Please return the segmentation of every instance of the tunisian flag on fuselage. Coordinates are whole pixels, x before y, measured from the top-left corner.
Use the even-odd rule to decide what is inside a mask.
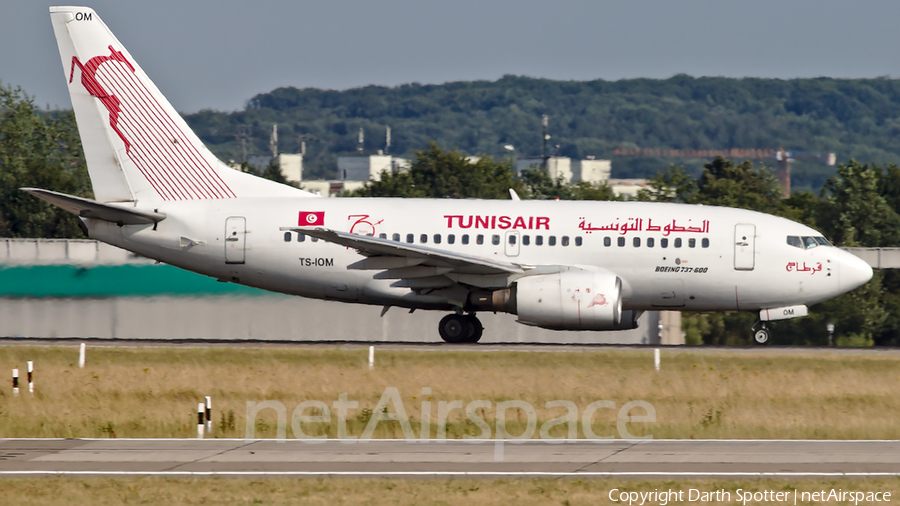
[[[298,226],[324,226],[324,212],[308,212],[300,211],[298,219]]]

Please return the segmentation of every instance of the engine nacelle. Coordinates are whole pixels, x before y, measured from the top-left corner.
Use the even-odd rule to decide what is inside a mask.
[[[597,272],[582,270],[572,270],[553,274],[527,276],[519,279],[516,284],[515,297],[515,308],[519,323],[557,330],[611,330],[636,328],[637,315],[629,310],[623,319],[621,292],[621,280],[613,274],[606,272]]]

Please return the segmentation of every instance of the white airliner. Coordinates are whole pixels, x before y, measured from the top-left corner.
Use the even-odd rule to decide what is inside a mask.
[[[555,201],[478,200],[367,198],[321,198],[301,190],[233,170],[218,160],[201,142],[93,10],[85,7],[50,7],[51,15],[96,201],[32,187],[23,190],[79,216],[82,229],[90,237],[160,261],[218,279],[287,294],[354,303],[450,312],[439,324],[439,334],[447,342],[476,342],[484,330],[475,315],[479,310],[517,314],[519,323],[560,330],[614,330],[635,328],[640,313],[647,310],[759,311],[754,340],[763,345],[770,337],[765,322],[808,315],[807,305],[843,294],[869,281],[873,271],[864,261],[831,245],[818,231],[786,219],[747,210],[666,203]]]

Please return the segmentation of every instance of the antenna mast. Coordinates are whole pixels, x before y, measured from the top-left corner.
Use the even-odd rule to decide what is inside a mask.
[[[548,159],[549,159],[547,147],[547,143],[551,137],[548,133],[548,115],[544,114],[542,117],[542,146],[541,150],[542,166],[543,170],[548,170]]]

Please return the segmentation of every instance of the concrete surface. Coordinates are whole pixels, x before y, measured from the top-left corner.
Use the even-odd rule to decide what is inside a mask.
[[[581,440],[556,444],[543,440],[503,441],[502,461],[496,460],[497,441],[408,442],[401,440],[372,440],[368,442],[327,440],[317,445],[303,441],[196,439],[0,439],[0,476],[38,474],[171,475],[212,474],[230,475],[441,476],[461,475],[480,476],[671,476],[675,477],[708,476],[900,476],[900,441],[748,440],[651,440],[634,441],[612,440]]]

